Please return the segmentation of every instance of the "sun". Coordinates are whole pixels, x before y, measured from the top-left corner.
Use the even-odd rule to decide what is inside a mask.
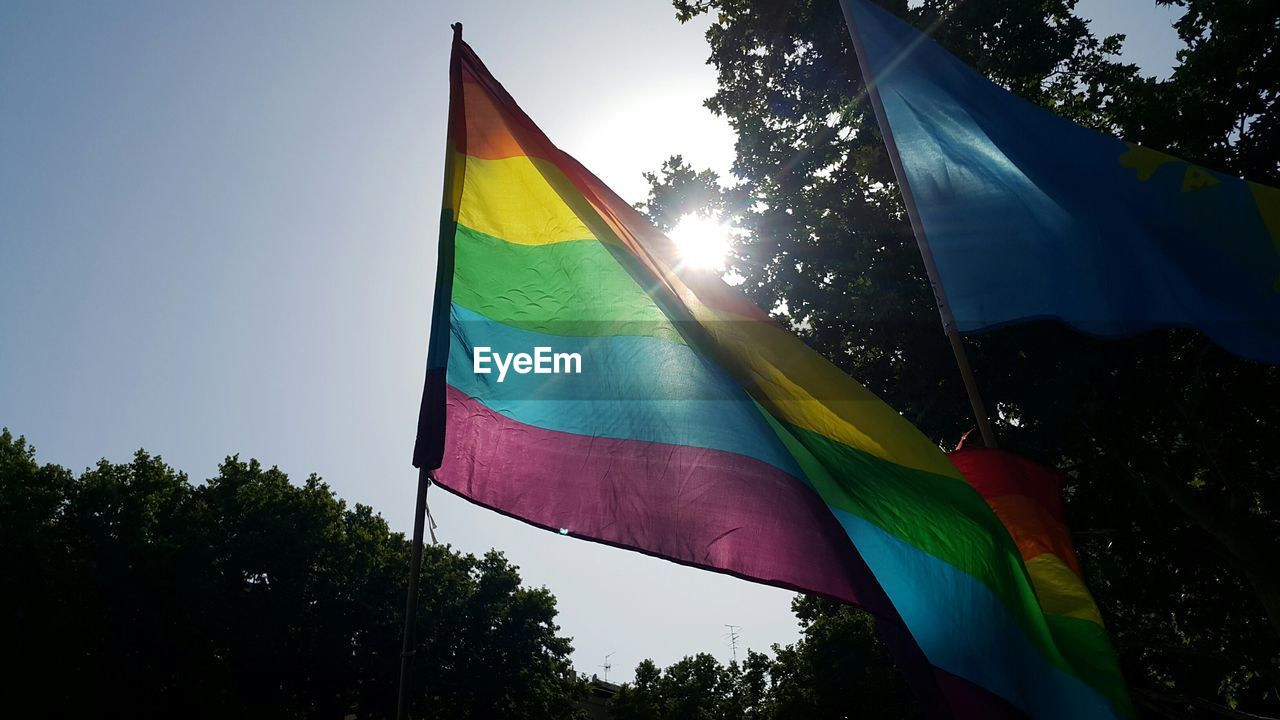
[[[717,218],[693,213],[682,216],[669,234],[680,255],[682,266],[693,269],[716,270],[723,270],[730,243],[730,228]]]

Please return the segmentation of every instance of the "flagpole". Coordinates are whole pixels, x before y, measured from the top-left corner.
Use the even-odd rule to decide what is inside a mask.
[[[866,53],[854,18],[846,3],[842,0],[841,7],[847,21],[862,77],[887,149],[889,157],[926,270],[935,298],[945,332],[954,355],[984,446],[991,448],[997,448],[996,439],[961,338],[943,288],[910,185],[902,165],[900,154],[877,87],[870,71]]]
[[[444,445],[445,406],[444,393],[448,348],[448,309],[453,271],[453,228],[441,231],[437,264],[437,277],[428,353],[428,364],[415,442],[413,463],[419,470],[410,573],[408,586],[395,720],[404,720],[409,710],[409,673],[412,659],[423,551],[424,528],[429,515],[426,506],[427,490],[433,479],[435,469],[440,467]],[[461,147],[465,147],[465,115],[462,104],[461,74],[462,22],[450,25],[453,32],[449,74],[450,90],[448,129],[449,143],[446,153],[443,207],[446,212],[457,209],[461,191],[461,176],[453,172],[456,150],[454,142],[462,139]],[[436,542],[433,523],[432,541]]]
[[[397,720],[404,720],[408,709],[408,693],[410,664],[414,653],[413,646],[418,600],[418,584],[423,554],[423,540],[426,510],[426,496],[432,471],[422,468],[419,473],[412,546],[412,553],[403,636],[396,716]]]

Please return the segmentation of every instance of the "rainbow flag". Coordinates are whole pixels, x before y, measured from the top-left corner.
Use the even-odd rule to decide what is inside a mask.
[[[983,497],[1014,539],[1031,579],[1050,631],[1063,654],[1072,660],[1073,666],[1093,686],[1101,690],[1120,707],[1128,707],[1127,695],[1114,651],[1106,634],[1100,612],[1086,586],[1065,516],[1061,495],[1064,477],[1062,473],[1007,452],[986,448],[959,448],[947,456],[969,483]]]
[[[713,272],[685,267],[672,243],[574,159],[553,146],[459,36],[455,38],[451,68],[449,143],[436,295],[414,465],[434,469],[437,484],[481,505],[547,529],[773,585],[857,604],[871,612],[925,709],[937,717],[1111,718],[1127,716],[1127,705],[1112,685],[1098,683],[1052,630],[1015,542],[992,510],[937,447],[892,409],[761,312]]]

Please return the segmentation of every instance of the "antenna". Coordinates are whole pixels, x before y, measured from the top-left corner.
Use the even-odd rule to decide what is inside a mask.
[[[730,624],[724,624],[728,631],[725,635],[728,639],[730,645],[733,661],[737,662],[737,650],[741,626]]]
[[[608,683],[608,674],[612,667],[612,666],[608,659],[616,652],[612,652],[605,655],[604,662],[600,667],[603,669],[603,680]]]

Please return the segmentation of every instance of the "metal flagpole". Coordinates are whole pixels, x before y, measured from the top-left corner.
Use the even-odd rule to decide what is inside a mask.
[[[419,474],[412,546],[412,555],[404,627],[396,715],[397,720],[404,720],[408,709],[408,693],[410,664],[414,651],[412,650],[418,602],[418,585],[422,562],[427,489],[431,481],[431,471],[424,468],[419,470]]]
[[[843,0],[841,4],[848,26],[860,69],[889,157],[927,273],[941,317],[943,326],[957,363],[983,443],[986,447],[997,448],[996,439],[950,307],[948,303],[912,192],[902,165],[900,154],[877,87],[869,66],[866,53],[853,14]]]

